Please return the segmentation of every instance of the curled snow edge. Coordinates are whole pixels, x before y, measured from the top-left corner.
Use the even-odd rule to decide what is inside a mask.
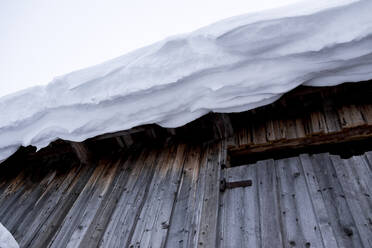
[[[333,85],[345,82],[356,82],[372,79],[372,0],[330,0],[328,1],[310,1],[278,9],[230,18],[188,34],[172,37],[96,66],[71,73],[57,78],[47,85],[31,88],[0,98],[0,161],[8,157],[21,146],[34,145],[41,149],[57,138],[74,141],[81,141],[101,134],[125,130],[139,125],[156,123],[164,127],[178,127],[198,118],[209,112],[241,112],[273,102],[283,94],[300,85],[323,86]]]
[[[19,248],[19,246],[15,239],[14,238],[8,230],[0,223],[0,248]]]

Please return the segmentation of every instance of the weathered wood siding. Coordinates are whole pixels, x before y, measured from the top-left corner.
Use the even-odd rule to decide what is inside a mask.
[[[192,147],[181,144],[168,146],[163,148],[143,149],[118,156],[114,159],[102,159],[95,165],[80,165],[63,174],[59,174],[52,170],[45,177],[38,181],[32,181],[30,174],[22,173],[8,181],[4,179],[0,185],[0,220],[11,232],[22,247],[154,247],[175,246],[192,247],[202,243],[211,245],[216,239],[219,192],[219,164],[221,149],[219,144]]]
[[[224,172],[228,181],[235,181],[250,179],[254,182],[252,187],[230,189],[222,194],[220,208],[220,247],[341,247],[372,247],[372,200],[371,196],[372,172],[372,152],[359,156],[355,156],[349,159],[342,159],[336,155],[331,155],[327,153],[311,155],[303,154],[297,157],[275,160],[265,160],[252,164],[229,168]]]
[[[372,246],[372,173],[372,152],[346,159],[327,154],[303,155],[285,159],[260,161],[254,164],[222,169],[220,165],[225,162],[226,150],[224,143],[216,142],[204,146],[179,144],[169,145],[163,148],[142,149],[126,154],[118,154],[109,159],[102,159],[95,165],[80,165],[64,173],[51,171],[38,181],[31,180],[29,174],[22,173],[10,180],[3,180],[0,184],[0,220],[13,234],[22,247],[196,247],[363,247],[368,248]],[[250,179],[254,182],[251,187],[228,189],[221,194],[218,183],[223,176],[229,181]]]

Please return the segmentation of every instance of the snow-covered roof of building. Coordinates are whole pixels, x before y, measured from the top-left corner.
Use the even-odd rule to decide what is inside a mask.
[[[155,123],[165,127],[177,127],[196,119],[209,112],[241,112],[273,102],[283,94],[302,84],[320,86],[334,85],[345,82],[355,82],[372,79],[372,1],[364,0],[331,0],[317,3],[305,2],[284,8],[230,18],[191,33],[172,37],[96,66],[71,73],[57,78],[45,86],[39,86],[25,90],[0,98],[0,161],[8,157],[21,146],[35,145],[39,148],[44,147],[57,138],[74,141],[81,141],[101,134],[119,131],[145,124]]]

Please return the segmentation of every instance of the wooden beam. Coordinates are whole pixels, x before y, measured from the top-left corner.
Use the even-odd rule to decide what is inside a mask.
[[[113,138],[120,136],[125,136],[130,135],[135,133],[144,132],[148,129],[147,128],[151,127],[153,125],[147,125],[143,126],[132,128],[128,130],[121,131],[110,133],[103,134],[95,137],[90,140],[100,140],[104,139]]]
[[[372,125],[368,126],[361,126],[352,128],[344,129],[342,131],[331,133],[324,133],[320,135],[313,135],[305,137],[296,138],[292,139],[283,139],[263,144],[240,145],[240,146],[231,147],[228,149],[228,153],[231,159],[236,161],[241,160],[242,157],[256,156],[260,155],[262,156],[266,153],[271,155],[276,152],[300,150],[306,147],[306,149],[310,150],[318,146],[326,145],[339,144],[356,141],[365,140],[372,138]]]
[[[92,156],[87,147],[84,143],[80,142],[70,142],[72,149],[76,155],[80,162],[80,163],[84,164],[88,164],[90,160],[91,162]]]

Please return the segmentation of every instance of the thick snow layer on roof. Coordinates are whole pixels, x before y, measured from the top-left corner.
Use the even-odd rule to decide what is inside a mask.
[[[105,133],[128,129],[138,125],[156,123],[166,127],[175,127],[183,125],[211,111],[218,112],[234,112],[245,111],[275,101],[284,93],[302,84],[321,86],[333,85],[348,81],[353,82],[372,79],[372,0],[332,0],[314,2],[310,1],[284,8],[230,18],[188,34],[172,37],[102,64],[59,77],[44,87],[39,86],[0,98],[0,161],[10,155],[21,145],[34,145],[41,149],[57,138],[75,141],[80,141]]]
[[[0,223],[0,248],[19,248],[19,246],[18,244],[9,231]]]

